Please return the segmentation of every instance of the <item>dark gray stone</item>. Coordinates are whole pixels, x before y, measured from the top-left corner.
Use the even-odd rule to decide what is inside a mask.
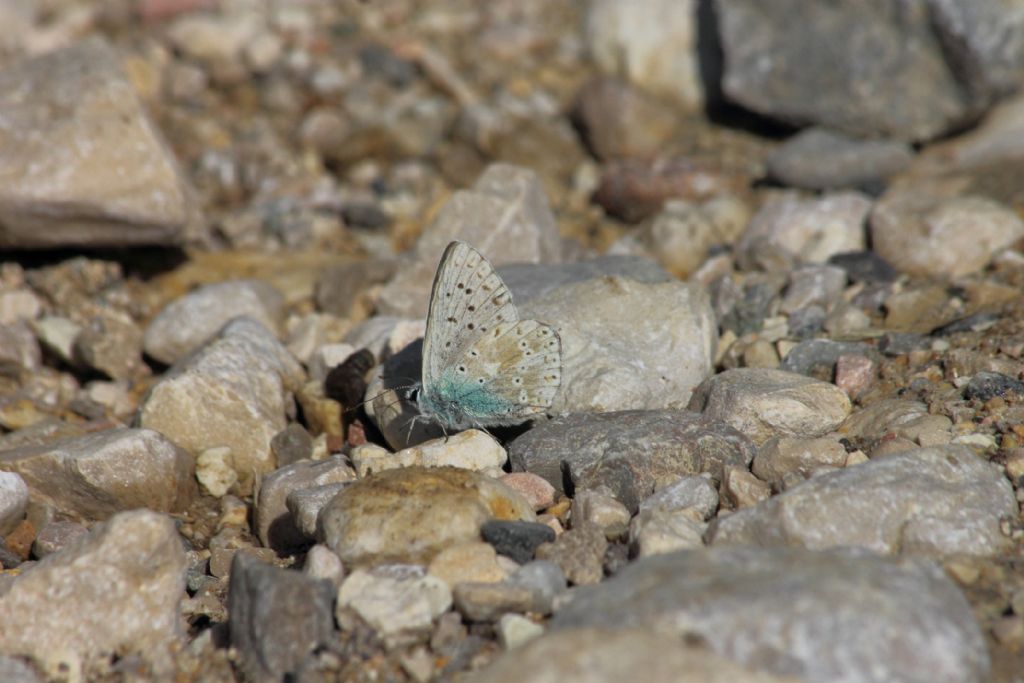
[[[989,102],[984,93],[972,93],[958,78],[957,68],[947,63],[944,47],[933,32],[928,0],[836,0],[825,3],[809,3],[802,0],[717,0],[716,7],[726,66],[722,86],[727,97],[756,112],[796,125],[817,124],[860,137],[888,137],[912,141],[933,139],[975,118]]]
[[[789,186],[814,190],[860,187],[880,182],[906,168],[911,162],[913,153],[909,145],[904,142],[891,140],[861,140],[822,128],[809,128],[789,139],[769,156],[766,163],[769,177]]]
[[[532,560],[536,549],[541,543],[554,542],[556,534],[552,528],[544,524],[536,522],[496,520],[490,520],[481,526],[481,535],[484,540],[495,548],[496,552],[511,558],[520,564],[524,564]]]
[[[855,251],[835,254],[828,259],[828,263],[844,269],[852,282],[883,283],[895,282],[899,275],[895,268],[874,251]]]
[[[497,271],[511,291],[516,304],[520,305],[528,301],[541,298],[550,291],[569,284],[606,276],[618,276],[653,284],[671,281],[671,276],[656,263],[644,257],[628,255],[610,255],[587,260],[562,264],[538,264],[524,263],[508,264],[497,267]]]
[[[982,401],[987,401],[997,396],[1004,396],[1008,394],[1019,396],[1024,396],[1024,382],[1010,376],[1001,373],[984,371],[975,374],[967,384],[964,390],[964,398]]]
[[[298,461],[310,458],[313,447],[313,438],[301,424],[292,422],[285,429],[279,432],[271,439],[270,446],[276,458],[276,463],[278,468],[292,464]]]
[[[818,551],[773,548],[729,547],[664,554],[639,560],[599,586],[578,589],[574,599],[554,616],[550,626],[555,631],[593,626],[620,629],[642,625],[677,637],[698,638],[715,652],[753,668],[793,676],[809,683],[831,683],[835,681],[900,681],[906,683],[980,683],[987,680],[990,663],[983,636],[962,593],[937,565],[921,561],[893,561],[867,552],[850,550]]]
[[[594,489],[604,486],[634,514],[640,502],[654,492],[657,483],[670,483],[684,476],[708,472],[719,483],[726,468],[734,466],[747,467],[756,453],[753,444],[739,432],[721,422],[684,410],[653,410],[571,415],[540,424],[514,440],[508,447],[513,471],[530,471],[542,477],[562,492],[565,486]]]
[[[842,355],[858,355],[867,357],[877,361],[879,357],[877,350],[868,344],[857,342],[841,342],[824,339],[812,339],[801,342],[791,349],[780,365],[780,369],[831,381],[838,358]]]
[[[230,643],[238,651],[241,667],[248,681],[274,683],[288,676],[295,676],[310,661],[315,650],[332,642],[334,625],[333,608],[335,589],[329,581],[313,579],[299,572],[286,570],[269,565],[245,553],[236,553],[231,568],[231,578],[228,599]]]

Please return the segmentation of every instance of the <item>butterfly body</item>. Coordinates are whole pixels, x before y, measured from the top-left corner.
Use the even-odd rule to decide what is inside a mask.
[[[486,259],[467,243],[455,241],[447,247],[439,265],[432,289],[423,348],[422,376],[416,401],[420,412],[446,429],[459,430],[471,427],[516,425],[548,410],[561,381],[561,341],[552,327],[534,320],[520,320],[508,289]]]

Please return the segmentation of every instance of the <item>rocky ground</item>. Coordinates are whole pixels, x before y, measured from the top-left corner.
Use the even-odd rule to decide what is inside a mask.
[[[1024,183],[1024,20],[998,0],[806,3],[795,0],[489,0],[301,0],[0,0],[0,408],[0,681],[443,681],[1024,682]],[[406,388],[420,376],[423,322],[437,261],[452,238],[471,242],[496,264],[523,317],[549,322],[561,336],[561,385],[545,418],[517,427],[447,434],[413,415]]]

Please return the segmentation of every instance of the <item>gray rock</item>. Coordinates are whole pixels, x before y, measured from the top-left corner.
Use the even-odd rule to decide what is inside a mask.
[[[670,275],[654,262],[641,256],[621,255],[608,255],[570,263],[550,264],[512,263],[498,266],[497,271],[512,293],[516,304],[521,305],[536,299],[541,299],[560,287],[597,278],[616,276],[650,284],[664,283],[671,280]]]
[[[835,254],[863,250],[866,244],[866,221],[873,202],[866,196],[856,192],[838,192],[815,198],[806,199],[794,193],[786,193],[766,202],[750,221],[736,248],[740,262],[754,264],[763,262],[765,249],[778,250],[803,262],[824,263]]]
[[[270,472],[274,467],[270,446],[272,437],[286,426],[290,392],[298,390],[304,379],[303,368],[265,327],[250,318],[239,318],[228,323],[217,337],[196,353],[176,363],[151,390],[140,408],[138,420],[140,425],[158,431],[194,455],[215,447],[231,448],[231,464],[238,476],[237,490],[242,496],[251,493],[254,475]]]
[[[875,402],[852,413],[844,422],[838,431],[844,436],[855,441],[868,442],[878,440],[889,434],[906,438],[913,438],[914,433],[924,421],[933,416],[929,415],[928,406],[922,402],[903,399],[891,398]]]
[[[317,537],[317,525],[320,512],[339,492],[347,486],[350,482],[328,484],[293,490],[287,495],[286,505],[296,527],[307,539],[312,540]]]
[[[565,574],[557,564],[549,560],[536,560],[523,565],[507,578],[507,583],[528,587],[533,591],[534,598],[531,611],[542,614],[550,614],[553,610],[556,599],[567,591],[567,582]]]
[[[395,275],[396,263],[390,260],[369,260],[342,264],[326,268],[316,283],[315,296],[317,310],[343,317],[348,317],[358,310],[362,295],[371,288],[385,284]]]
[[[95,38],[11,65],[0,74],[0,111],[4,112],[0,135],[4,141],[0,164],[0,246],[23,247],[125,246],[147,244],[172,245],[198,235],[202,228],[194,197],[170,150],[148,118],[132,84],[122,70],[117,53],[104,41]]]
[[[83,525],[75,522],[64,520],[59,520],[48,523],[40,529],[32,545],[32,553],[35,558],[40,559],[57,552],[77,542],[88,534],[89,530]]]
[[[111,310],[104,310],[88,319],[75,339],[73,346],[73,357],[86,366],[113,379],[129,380],[136,376],[142,368],[142,347],[143,333],[130,317],[125,314]]]
[[[103,520],[118,512],[144,507],[161,512],[179,512],[184,510],[197,492],[193,460],[188,453],[157,432],[147,429],[119,428],[66,439],[46,444],[26,446],[0,452],[0,470],[18,473],[28,486],[31,499],[37,504],[50,506],[61,514],[76,520]]]
[[[756,670],[793,675],[809,683],[831,683],[835,681],[905,681],[909,683],[979,683],[988,680],[989,660],[983,635],[959,589],[937,566],[921,561],[894,561],[863,552],[732,547],[679,552],[639,560],[599,586],[580,589],[575,599],[555,615],[550,626],[556,631],[583,627],[628,628],[642,625],[673,637],[699,637],[712,651]]]
[[[870,220],[872,247],[899,271],[913,275],[944,278],[955,278],[975,272],[987,265],[995,254],[1024,236],[1024,223],[1014,210],[995,200],[980,196],[951,197],[915,188],[893,188],[874,207]]]
[[[315,651],[334,641],[333,601],[336,588],[328,581],[314,579],[300,572],[287,570],[269,565],[245,553],[236,553],[231,566],[231,578],[228,596],[230,644],[237,650],[242,670],[249,681],[271,683],[299,674],[306,665],[314,661]]]
[[[817,124],[860,137],[887,137],[915,141],[935,138],[970,120],[988,104],[988,98],[980,92],[974,99],[965,93],[955,66],[946,61],[944,47],[934,32],[926,0],[913,0],[896,12],[888,2],[860,2],[853,0],[808,6],[798,0],[773,0],[767,3],[748,0],[717,0],[716,5],[726,65],[722,86],[727,97],[754,111],[796,125]]]
[[[710,477],[699,475],[688,475],[659,489],[653,494],[644,499],[639,506],[639,512],[651,512],[660,510],[675,511],[692,508],[698,511],[703,519],[707,520],[717,511],[719,503],[719,495]]]
[[[703,413],[706,417],[724,422],[759,444],[774,436],[818,437],[825,434],[839,426],[851,411],[851,403],[845,393],[834,385],[782,370],[754,368],[737,368],[720,373],[700,385],[694,393],[689,408]]]
[[[748,439],[721,422],[704,418],[691,412],[663,410],[571,415],[538,425],[509,444],[510,460],[514,471],[529,471],[541,476],[561,492],[566,478],[575,488],[598,489],[605,486],[631,511],[635,511],[640,503],[658,488],[685,476],[707,472],[719,483],[726,468],[733,466],[746,467],[753,458],[755,449]]]
[[[452,592],[454,607],[469,620],[479,622],[494,621],[506,613],[525,613],[532,610],[534,603],[534,592],[530,587],[508,583],[463,582],[456,585]]]
[[[648,91],[673,100],[686,111],[697,111],[703,103],[704,93],[698,56],[697,2],[692,1],[652,0],[630,3],[628,7],[614,0],[599,0],[586,6],[585,35],[591,57],[604,73],[621,77]]]
[[[580,628],[547,634],[511,651],[505,652],[489,665],[465,678],[465,683],[518,683],[526,680],[538,683],[618,683],[629,680],[638,680],[650,683],[797,683],[797,679],[752,671],[704,648],[686,644],[678,638],[639,628],[618,629],[602,628]]]
[[[877,184],[900,172],[910,165],[913,155],[911,147],[904,142],[895,140],[862,140],[821,128],[809,128],[793,136],[771,154],[766,161],[768,176],[791,187],[813,190],[852,188]]]
[[[528,501],[519,494],[496,480],[476,472],[449,467],[425,468],[414,466],[376,473],[347,486],[321,511],[319,523],[322,539],[348,566],[375,565],[391,562],[412,563],[428,562],[440,551],[459,542],[480,540],[480,525],[492,518],[534,521],[535,515]]]
[[[849,355],[864,356],[875,361],[880,360],[880,355],[874,347],[865,343],[836,341],[828,339],[813,339],[800,342],[789,351],[780,366],[781,370],[817,378],[831,380],[834,376],[836,364],[840,356]]]
[[[62,361],[69,364],[74,362],[74,342],[81,330],[81,325],[66,317],[54,315],[46,315],[32,322],[32,328],[40,343],[44,348]]]
[[[950,445],[906,451],[812,478],[760,504],[715,520],[708,534],[711,544],[791,545],[817,549],[838,546],[860,546],[879,553],[923,555],[941,557],[957,554],[992,556],[1007,551],[1014,543],[1001,529],[1002,520],[1018,514],[1012,487],[998,467],[985,461],[964,445]]]
[[[824,437],[812,439],[785,437],[773,437],[761,445],[750,469],[758,478],[772,485],[775,490],[780,490],[813,474],[844,466],[848,455],[845,447],[834,438]]]
[[[342,456],[335,456],[323,461],[305,460],[282,467],[270,473],[262,480],[254,512],[254,523],[255,531],[263,545],[283,554],[288,554],[308,544],[308,537],[298,527],[294,518],[287,508],[286,501],[289,495],[302,489],[353,481],[355,473]]]
[[[1024,77],[1024,19],[1013,4],[998,0],[977,0],[965,3],[954,0],[928,0],[936,32],[946,45],[956,45],[958,49],[952,55],[961,68],[962,78],[972,92],[1002,94],[1017,90]]]
[[[181,540],[170,517],[146,510],[120,513],[96,528],[86,537],[58,553],[49,556],[20,573],[0,596],[0,613],[19,615],[18,619],[0,619],[0,654],[30,656],[53,677],[61,671],[80,671],[89,664],[114,655],[122,657],[136,655],[149,664],[152,676],[170,675],[171,654],[183,645],[184,634],[180,617],[180,602],[184,593],[187,564]]]
[[[608,412],[617,410],[683,408],[692,390],[711,373],[717,337],[717,324],[707,296],[700,288],[684,283],[646,284],[623,278],[612,277],[591,280],[563,287],[519,307],[522,316],[547,322],[555,327],[562,339],[562,383],[551,407],[552,413],[591,412]]]
[[[690,510],[657,510],[643,510],[631,521],[629,533],[630,546],[636,557],[642,558],[647,556],[703,547],[704,543],[703,538],[707,525],[695,519]]]
[[[432,281],[439,258],[450,241],[456,238],[470,243],[494,264],[517,262],[556,262],[560,260],[561,246],[557,227],[538,177],[531,170],[500,163],[490,165],[477,180],[472,190],[455,192],[421,236],[412,259],[399,269],[394,278],[381,291],[377,304],[378,313],[414,317],[425,316]]]
[[[584,84],[576,96],[572,116],[589,149],[601,160],[631,157],[651,158],[663,151],[672,138],[677,135],[680,122],[676,108],[616,78],[597,77]]]
[[[0,471],[0,537],[4,536],[18,526],[24,517],[29,504],[30,496],[28,487],[23,479],[17,473]]]
[[[44,683],[44,679],[27,663],[17,658],[0,655],[0,679],[8,683]]]
[[[42,364],[42,354],[39,344],[28,323],[21,321],[17,321],[0,325],[0,370],[16,375],[22,372],[36,372]]]
[[[818,306],[829,309],[837,302],[846,284],[847,276],[844,270],[835,266],[820,264],[815,264],[797,268],[790,275],[790,280],[784,297],[779,306],[780,313],[789,314],[809,306]]]
[[[433,621],[452,606],[452,594],[447,584],[437,577],[426,575],[422,566],[388,565],[372,570],[358,569],[345,579],[338,592],[336,616],[343,629],[350,623],[347,612],[353,611],[373,628],[384,641],[386,648],[408,645],[424,638],[430,631]]]
[[[271,440],[271,449],[275,457],[275,461],[280,468],[309,458],[313,455],[314,442],[312,437],[303,425],[293,421],[283,430],[277,433]]]
[[[540,560],[548,560],[558,565],[568,580],[575,585],[597,584],[603,579],[604,556],[608,546],[604,531],[596,525],[583,522],[564,532],[552,543],[542,544],[537,550],[536,557]]]
[[[146,354],[163,363],[170,365],[199,348],[222,329],[234,317],[247,316],[277,334],[281,333],[284,317],[284,296],[274,287],[263,280],[237,280],[206,285],[172,301],[159,312],[146,329],[143,344]]]

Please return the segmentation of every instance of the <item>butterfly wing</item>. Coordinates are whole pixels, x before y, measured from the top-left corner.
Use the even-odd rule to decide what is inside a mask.
[[[445,370],[456,366],[474,344],[496,330],[503,331],[518,321],[518,315],[512,301],[511,294],[490,263],[474,248],[464,242],[452,241],[445,250],[436,273],[432,289],[423,346],[422,386],[424,390],[437,386]]]
[[[498,414],[477,416],[481,424],[490,425],[516,424],[532,416],[543,413],[550,407],[561,382],[561,341],[556,331],[550,326],[535,320],[520,320],[501,332],[480,340],[469,349],[468,355],[484,367],[492,368],[483,384],[477,380],[482,396],[486,396],[490,404],[504,407]],[[474,401],[471,393],[465,402],[470,412],[473,406],[484,401]]]
[[[548,408],[561,382],[561,340],[551,327],[533,320],[521,321],[513,304],[511,293],[486,259],[468,244],[456,241],[450,244],[442,257],[433,285],[424,341],[421,395],[419,401],[421,409],[445,426],[454,428],[515,424]]]

